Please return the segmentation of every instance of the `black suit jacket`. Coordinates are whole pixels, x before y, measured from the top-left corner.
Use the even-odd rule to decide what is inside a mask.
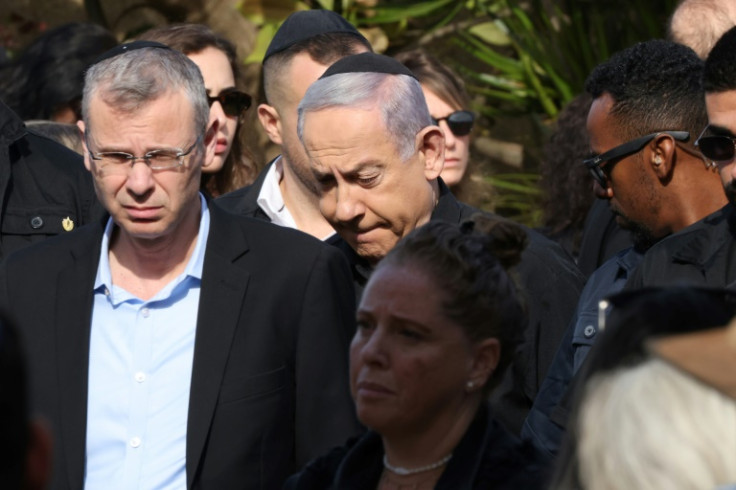
[[[359,431],[348,389],[348,344],[354,328],[354,299],[349,270],[340,252],[304,234],[251,219],[235,216],[211,204],[211,224],[205,255],[195,342],[186,442],[187,488],[279,488],[285,478],[299,466]],[[74,233],[53,238],[12,255],[0,268],[0,310],[23,332],[29,356],[32,406],[50,420],[55,436],[55,465],[53,488],[82,489],[84,473],[88,360],[93,296],[92,288],[98,264],[103,226],[95,223]]]

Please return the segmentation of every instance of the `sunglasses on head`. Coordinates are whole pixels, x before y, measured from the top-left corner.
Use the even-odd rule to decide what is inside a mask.
[[[736,155],[736,138],[732,136],[722,135],[718,135],[702,136],[711,128],[708,125],[703,131],[694,144],[706,158],[713,161],[728,161],[733,159]]]
[[[439,126],[440,121],[446,121],[451,132],[456,136],[463,136],[467,135],[471,132],[475,116],[473,112],[461,110],[462,111],[456,111],[443,118],[436,118],[432,117],[433,124]]]
[[[659,131],[629,141],[613,148],[599,155],[583,160],[583,164],[587,167],[595,181],[604,189],[607,187],[608,178],[602,167],[609,161],[622,158],[640,151],[645,147],[645,145],[658,136],[664,134],[668,135],[677,141],[687,141],[691,135],[686,131]]]
[[[252,97],[246,93],[235,90],[232,90],[223,92],[216,96],[207,96],[210,107],[215,101],[219,101],[226,115],[232,117],[238,117],[251,106],[252,101]]]

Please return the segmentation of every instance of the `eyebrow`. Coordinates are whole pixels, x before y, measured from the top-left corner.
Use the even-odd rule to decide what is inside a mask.
[[[379,170],[385,168],[385,164],[377,161],[369,160],[371,161],[362,162],[357,164],[352,168],[339,172],[339,174],[346,177],[353,178],[368,170],[374,169]],[[314,168],[311,170],[318,181],[327,178],[333,177],[334,173],[333,171],[323,172]]]

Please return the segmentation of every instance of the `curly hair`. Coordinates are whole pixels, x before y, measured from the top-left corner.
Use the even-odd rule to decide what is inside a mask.
[[[615,100],[611,112],[617,121],[619,137],[629,139],[660,130],[688,130],[693,140],[707,123],[707,118],[702,85],[703,63],[692,49],[673,42],[662,40],[652,40],[636,44],[613,55],[609,60],[598,65],[586,80],[585,89],[595,98],[607,93]]]
[[[557,120],[557,127],[546,144],[540,170],[541,175],[540,186],[543,191],[543,225],[545,234],[554,239],[559,239],[572,256],[577,256],[587,214],[594,199],[589,172],[580,162],[589,154],[589,144],[586,126],[587,117],[593,97],[585,93],[577,96],[563,109]]]
[[[417,267],[434,279],[443,289],[445,297],[442,309],[447,318],[463,328],[468,338],[474,342],[488,338],[497,338],[502,346],[499,364],[484,388],[488,391],[499,383],[506,367],[510,364],[517,346],[521,341],[526,320],[526,314],[510,272],[521,259],[521,255],[528,242],[525,230],[515,223],[500,217],[478,213],[460,225],[443,222],[431,222],[413,231],[399,242],[378,265],[377,269],[393,265]]]
[[[242,64],[236,53],[236,48],[229,40],[217,34],[208,27],[200,24],[174,24],[166,26],[154,28],[140,35],[138,39],[160,42],[187,55],[198,53],[209,47],[217,49],[226,55],[233,73],[236,86],[241,89],[244,83]],[[220,171],[216,173],[202,174],[202,188],[212,196],[215,197],[250,184],[255,180],[259,170],[254,158],[246,145],[247,129],[241,118],[229,153]]]
[[[705,93],[730,91],[736,89],[736,66],[734,53],[736,49],[736,27],[733,27],[724,34],[718,41],[710,52],[706,60],[703,75],[703,82]]]

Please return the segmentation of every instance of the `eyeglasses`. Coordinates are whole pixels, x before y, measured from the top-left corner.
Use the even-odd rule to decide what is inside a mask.
[[[232,117],[238,117],[251,106],[252,98],[249,94],[235,90],[231,90],[220,93],[218,96],[207,96],[210,107],[215,101],[219,101],[226,115]]]
[[[649,134],[624,143],[609,150],[599,155],[583,160],[583,164],[587,167],[595,181],[604,189],[608,186],[608,177],[602,167],[607,162],[627,156],[641,151],[645,145],[658,136],[664,134],[671,136],[675,141],[686,141],[691,137],[688,131],[661,131]]]
[[[456,111],[443,118],[436,118],[432,117],[433,124],[439,126],[440,121],[446,121],[451,132],[456,136],[463,136],[467,135],[471,132],[475,117],[474,112],[461,110],[462,111]]]
[[[703,131],[694,144],[706,158],[713,161],[728,161],[732,159],[736,156],[736,138],[732,136],[722,135],[703,136],[710,127],[708,125]]]
[[[129,153],[123,152],[105,152],[93,153],[89,151],[90,158],[100,163],[100,168],[108,172],[121,173],[125,173],[134,165],[136,160],[142,160],[153,170],[162,170],[176,168],[183,164],[183,158],[191,153],[201,140],[200,135],[187,150],[169,149],[153,150],[142,156],[135,156]],[[86,140],[88,149],[89,147],[88,139]]]

